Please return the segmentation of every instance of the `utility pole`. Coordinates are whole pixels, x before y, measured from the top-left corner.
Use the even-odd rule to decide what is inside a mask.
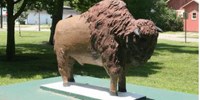
[[[185,37],[185,44],[187,41],[187,20],[188,16],[186,10],[183,14],[184,21],[185,21],[184,25]]]
[[[187,19],[185,19],[185,44],[187,41]]]

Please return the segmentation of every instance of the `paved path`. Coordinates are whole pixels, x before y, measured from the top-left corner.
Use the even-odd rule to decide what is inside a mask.
[[[15,31],[20,31],[18,30],[25,31],[39,31],[39,26],[37,25],[20,25],[20,29],[19,30],[19,26],[17,23],[15,26]],[[48,25],[41,25],[40,27],[40,31],[50,31],[50,26]],[[4,31],[8,28],[4,25],[2,30],[0,27],[0,31]]]
[[[160,33],[159,35],[159,39],[171,40],[178,41],[183,41],[184,43],[185,39],[185,35],[184,32],[181,32],[176,34],[172,34]],[[198,42],[199,41],[198,37],[198,33],[194,33],[188,32],[186,36],[187,36],[186,41],[189,42]]]

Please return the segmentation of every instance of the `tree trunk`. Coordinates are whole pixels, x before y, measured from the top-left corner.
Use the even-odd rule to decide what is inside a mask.
[[[24,10],[26,6],[28,0],[24,0],[19,10],[14,14],[14,5],[22,0],[5,0],[7,4],[7,39],[6,54],[7,60],[10,61],[14,59],[15,53],[15,21],[20,15]]]
[[[54,7],[55,11],[53,12],[55,12],[52,16],[52,20],[51,31],[49,41],[50,44],[53,45],[53,39],[54,35],[57,22],[62,19],[63,13],[63,8],[64,0],[55,0],[55,6]]]
[[[54,38],[55,28],[58,21],[56,17],[56,15],[52,15],[52,20],[51,31],[49,41],[49,42],[52,46],[54,43],[53,36]]]
[[[1,7],[0,10],[1,8],[0,12],[1,10],[1,15],[0,19],[1,23],[0,22],[1,26],[0,28],[3,28],[3,19],[2,10],[3,12],[2,8],[2,4],[1,3]]]
[[[7,19],[7,46],[6,50],[7,60],[9,61],[13,60],[13,59],[15,55],[15,33],[14,29],[15,25],[15,21],[14,19],[13,12],[14,4],[12,3],[9,4],[8,2],[7,9],[7,14],[8,12]]]

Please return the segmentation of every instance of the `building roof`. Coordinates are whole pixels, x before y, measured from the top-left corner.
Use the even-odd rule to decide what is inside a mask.
[[[63,9],[73,9],[69,6],[63,6]]]
[[[199,0],[191,0],[196,2],[199,3]],[[167,0],[166,3],[167,3],[172,0]]]
[[[199,1],[197,0],[193,0],[189,2],[182,6],[181,8],[184,8],[193,2],[197,2],[195,3],[199,4]]]

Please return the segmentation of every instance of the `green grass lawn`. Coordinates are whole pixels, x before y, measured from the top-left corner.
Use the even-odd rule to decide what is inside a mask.
[[[127,83],[147,86],[178,91],[189,93],[198,94],[198,43],[189,43],[170,41],[163,40],[159,40],[157,47],[152,57],[149,62],[142,66],[137,67],[129,66],[127,73]],[[58,76],[57,65],[54,52],[53,51],[53,47],[47,44],[49,37],[49,32],[22,32],[22,38],[16,33],[16,56],[15,61],[10,62],[6,62],[5,58],[6,32],[0,31],[0,85],[4,85],[34,80]],[[100,67],[89,65],[81,66],[77,63],[75,66],[75,74],[92,76],[100,78],[109,78],[108,76],[102,67]]]

